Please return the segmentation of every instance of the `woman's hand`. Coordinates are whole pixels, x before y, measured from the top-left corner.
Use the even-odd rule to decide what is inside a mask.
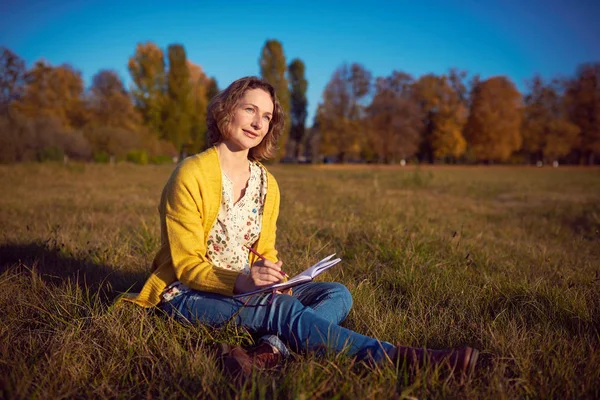
[[[263,287],[278,283],[282,281],[285,275],[285,274],[282,270],[282,260],[275,263],[268,260],[260,260],[255,263],[252,266],[249,274],[242,274],[238,276],[235,282],[234,289],[234,293],[244,293],[259,289]]]

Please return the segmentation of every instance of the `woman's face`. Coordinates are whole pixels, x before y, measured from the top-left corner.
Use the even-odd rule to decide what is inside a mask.
[[[239,150],[249,149],[257,146],[268,132],[274,109],[273,102],[269,93],[261,89],[251,89],[246,91],[235,107],[232,120],[228,126],[228,137],[224,142]]]

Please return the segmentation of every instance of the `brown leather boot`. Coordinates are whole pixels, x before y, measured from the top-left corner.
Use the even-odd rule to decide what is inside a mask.
[[[276,367],[282,362],[283,358],[280,352],[276,348],[272,346],[267,342],[262,342],[262,343],[250,351],[249,352],[252,358],[254,367],[260,370],[267,370],[272,369]]]
[[[392,360],[401,364],[405,361],[409,367],[422,367],[427,365],[434,366],[444,366],[452,373],[461,380],[471,375],[475,368],[479,354],[478,350],[470,347],[466,347],[461,349],[447,350],[438,350],[426,349],[402,346],[398,345],[396,349],[396,357]]]
[[[221,359],[225,370],[232,376],[237,378],[241,377],[245,378],[251,376],[253,368],[262,371],[269,370],[280,364],[282,360],[282,355],[267,342],[264,342],[259,345],[251,349],[247,350],[240,346],[236,346],[232,348],[223,350]]]

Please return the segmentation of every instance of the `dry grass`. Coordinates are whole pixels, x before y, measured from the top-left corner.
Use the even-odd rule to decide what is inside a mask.
[[[156,207],[160,192],[173,166],[33,165],[0,166],[0,362],[0,398],[145,397],[176,398],[405,398],[599,398],[600,386],[600,170],[591,169],[479,167],[415,168],[271,166],[283,192],[277,244],[289,271],[294,272],[334,250],[345,260],[323,278],[344,282],[354,295],[355,306],[345,326],[392,342],[441,348],[470,344],[483,350],[482,365],[470,382],[462,386],[430,370],[414,376],[389,368],[370,369],[339,356],[300,355],[271,376],[255,376],[243,386],[235,385],[219,372],[213,349],[218,342],[249,342],[251,336],[232,325],[218,330],[202,326],[186,327],[132,306],[112,307],[119,290],[139,289],[160,239]]]

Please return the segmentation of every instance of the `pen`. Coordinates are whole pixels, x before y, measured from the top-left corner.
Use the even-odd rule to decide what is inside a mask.
[[[248,249],[251,252],[263,260],[266,260],[266,258],[261,254],[253,248],[249,246],[245,245],[243,246]],[[281,271],[281,272],[286,278],[290,278],[289,277],[285,272]]]

